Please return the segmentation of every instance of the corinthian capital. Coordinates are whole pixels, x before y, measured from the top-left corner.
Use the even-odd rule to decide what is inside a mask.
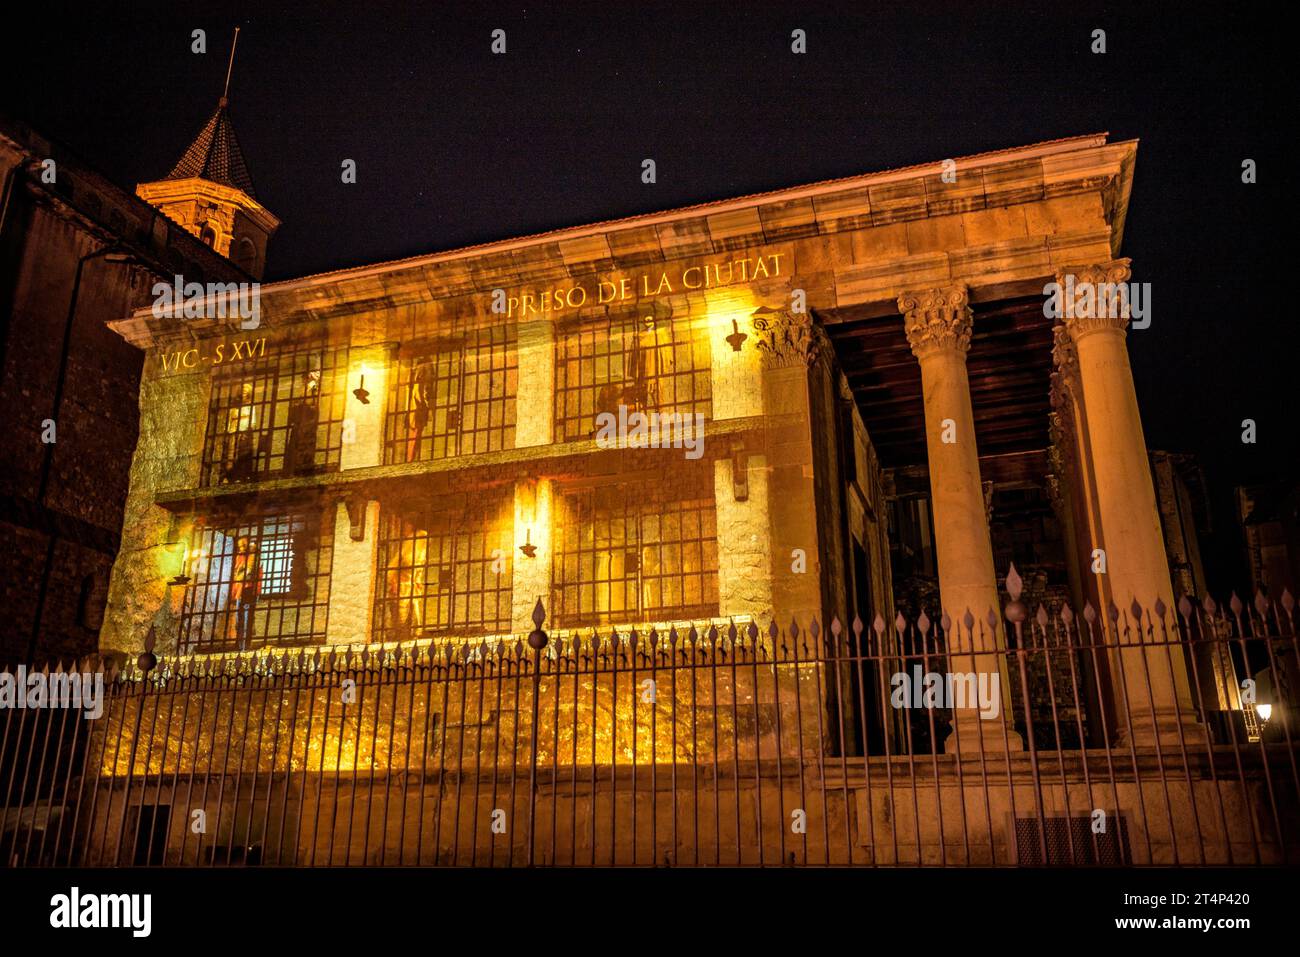
[[[1131,260],[1125,258],[1097,264],[1063,267],[1057,270],[1055,278],[1058,285],[1060,317],[1071,338],[1075,341],[1087,334],[1103,330],[1116,330],[1123,332],[1129,321],[1129,280],[1131,276]]]
[[[913,354],[919,359],[943,350],[955,350],[964,354],[969,348],[972,331],[972,316],[967,289],[963,284],[904,293],[898,297],[898,307],[905,319],[905,329]]]

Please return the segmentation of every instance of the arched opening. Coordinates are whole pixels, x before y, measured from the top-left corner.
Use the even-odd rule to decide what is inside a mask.
[[[256,274],[258,262],[258,256],[255,244],[247,237],[241,237],[236,244],[234,260],[237,266],[250,274]]]

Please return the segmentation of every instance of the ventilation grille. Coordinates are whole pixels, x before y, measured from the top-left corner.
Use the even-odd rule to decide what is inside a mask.
[[[1014,823],[1018,862],[1021,866],[1066,865],[1086,865],[1117,866],[1129,864],[1128,844],[1125,823],[1121,815],[1107,815],[1105,833],[1093,833],[1091,817],[1085,816],[1068,818],[1060,817],[1043,818],[1041,832],[1038,817],[1017,818]]]

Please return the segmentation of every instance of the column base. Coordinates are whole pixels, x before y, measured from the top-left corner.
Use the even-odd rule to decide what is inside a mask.
[[[1176,712],[1143,712],[1132,716],[1131,725],[1127,722],[1121,725],[1116,741],[1116,747],[1158,748],[1162,750],[1204,747],[1208,740],[1206,727],[1189,714]]]
[[[958,713],[952,721],[953,731],[944,739],[944,753],[959,753],[964,754],[998,752],[1015,752],[1024,750],[1022,738],[1018,733],[999,719],[982,720],[977,713]]]

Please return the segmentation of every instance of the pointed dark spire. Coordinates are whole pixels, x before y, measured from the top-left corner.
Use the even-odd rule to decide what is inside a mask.
[[[239,32],[236,26],[222,95],[215,112],[171,172],[164,178],[169,180],[196,177],[240,189],[252,198],[257,199],[230,117],[228,96]]]
[[[256,200],[256,193],[231,121],[227,99],[223,95],[217,108],[193,142],[165,179],[170,180],[196,177],[239,189]]]

